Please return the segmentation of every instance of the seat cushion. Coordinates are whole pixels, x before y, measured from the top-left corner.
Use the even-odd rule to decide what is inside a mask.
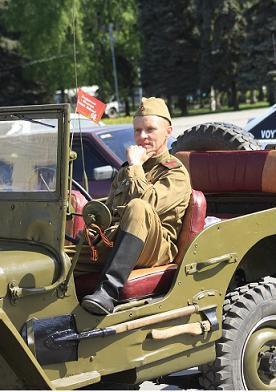
[[[126,283],[120,293],[120,300],[138,299],[152,296],[163,295],[168,292],[173,280],[177,266],[182,261],[186,251],[192,241],[199,232],[204,228],[206,212],[206,200],[202,192],[193,190],[189,204],[184,216],[181,231],[178,238],[178,253],[175,259],[175,263],[162,266],[147,268],[137,268],[132,271]],[[76,291],[80,301],[84,295],[93,293],[100,278],[100,271],[86,274],[75,277]]]
[[[125,285],[120,292],[120,300],[140,299],[142,298],[164,294],[168,291],[170,287],[177,268],[177,264],[169,264],[169,265],[147,268],[140,268],[132,271]],[[100,272],[93,272],[85,275],[81,275],[75,278],[75,282],[78,299],[81,300],[85,295],[93,293],[99,280]]]

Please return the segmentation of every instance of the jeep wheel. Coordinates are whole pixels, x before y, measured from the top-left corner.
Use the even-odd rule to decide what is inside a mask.
[[[257,390],[276,390],[276,279],[268,277],[257,283],[244,286],[242,291],[235,291],[226,301],[224,312],[222,337],[216,344],[217,358],[213,364],[205,365],[201,367],[202,374],[200,378],[200,384],[206,389]],[[231,304],[231,297],[233,300]]]
[[[237,126],[232,124],[216,122],[206,123],[195,126],[186,130],[180,135],[178,136],[176,141],[172,145],[172,152],[173,154],[179,151],[189,151],[193,150],[195,151],[218,150],[259,150],[262,148],[256,139],[249,133]]]

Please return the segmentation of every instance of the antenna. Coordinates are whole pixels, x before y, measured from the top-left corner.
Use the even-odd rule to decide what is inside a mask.
[[[72,18],[73,18],[72,22],[73,34],[73,49],[74,63],[75,79],[75,83],[76,97],[77,95],[78,84],[77,65],[77,60],[76,39],[76,28],[77,30],[76,21],[77,16],[76,9],[76,2],[77,1],[73,0],[73,13]],[[85,166],[84,153],[83,140],[81,126],[80,120],[80,116],[78,116],[78,125],[80,137],[81,157],[83,172],[83,177],[84,187],[87,192],[89,191],[88,179]],[[74,131],[73,129],[71,140],[71,147],[70,147],[72,150],[74,135]],[[71,172],[71,176],[72,178],[72,174]]]

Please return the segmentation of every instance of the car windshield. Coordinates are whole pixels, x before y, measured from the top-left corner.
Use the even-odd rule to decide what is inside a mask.
[[[71,116],[70,123],[70,129],[75,131],[78,130],[80,129],[78,128],[84,129],[88,129],[92,127],[94,128],[94,127],[96,128],[100,126],[89,119],[74,117],[72,118]]]
[[[57,147],[58,139],[58,126],[57,119],[38,119],[34,120],[30,118],[26,120],[0,121],[0,141],[1,145],[0,154],[0,192],[34,192],[41,191],[54,192],[56,188]]]
[[[96,136],[116,155],[117,155],[122,162],[126,160],[126,150],[128,146],[134,144],[133,129],[132,127],[122,129],[110,129],[103,131],[97,131]]]
[[[116,129],[100,130],[96,132],[96,136],[101,139],[104,144],[119,157],[122,162],[126,161],[126,150],[128,146],[135,144],[134,137],[133,127],[129,125],[129,128],[120,129]],[[176,139],[170,136],[168,140],[168,148],[171,148],[171,144]]]

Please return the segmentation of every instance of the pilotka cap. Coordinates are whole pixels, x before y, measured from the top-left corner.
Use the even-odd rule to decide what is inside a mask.
[[[168,120],[170,124],[172,124],[171,117],[167,106],[164,100],[160,98],[153,97],[147,98],[143,97],[140,105],[138,109],[134,115],[134,117],[140,116],[155,115],[161,117],[162,117]]]

